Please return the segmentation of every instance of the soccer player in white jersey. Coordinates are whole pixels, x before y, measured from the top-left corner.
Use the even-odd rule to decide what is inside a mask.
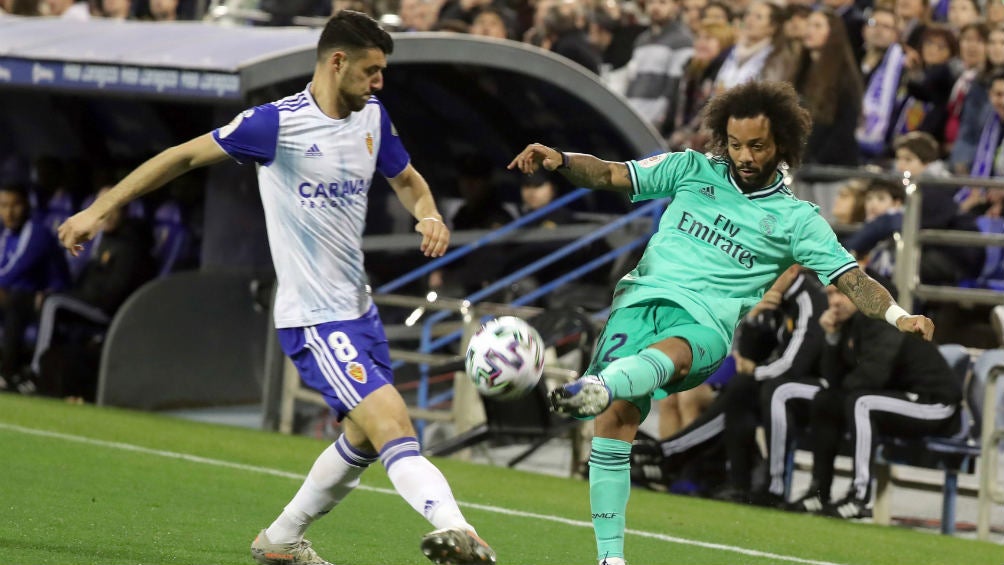
[[[228,125],[158,154],[59,228],[60,242],[73,252],[95,235],[105,214],[189,171],[230,158],[256,164],[270,245],[279,285],[274,314],[280,342],[307,385],[321,392],[344,425],[345,433],[318,457],[300,489],[273,523],[258,534],[250,548],[255,561],[268,565],[326,564],[302,537],[308,525],[334,508],[358,484],[361,473],[379,458],[400,495],[436,528],[421,539],[422,552],[437,563],[464,564],[495,563],[495,556],[463,516],[442,473],[422,456],[402,398],[394,387],[387,341],[375,308],[365,288],[361,243],[368,191],[375,169],[386,177],[400,200],[417,220],[416,231],[422,235],[421,249],[427,257],[443,256],[450,239],[426,182],[413,166],[384,108],[373,94],[380,89],[393,41],[374,19],[358,12],[342,11],[328,21],[320,37],[312,82],[301,93],[242,112]]]

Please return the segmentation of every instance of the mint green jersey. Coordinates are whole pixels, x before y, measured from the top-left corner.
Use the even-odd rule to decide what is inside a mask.
[[[627,163],[632,187],[631,201],[668,197],[673,199],[661,218],[658,231],[651,238],[637,267],[618,282],[614,294],[613,309],[656,299],[670,300],[682,307],[699,323],[716,329],[730,344],[736,325],[783,271],[795,263],[815,271],[824,285],[857,266],[853,257],[843,248],[815,205],[795,198],[778,173],[772,185],[745,195],[731,177],[727,160],[688,150],[683,152],[663,154]]]

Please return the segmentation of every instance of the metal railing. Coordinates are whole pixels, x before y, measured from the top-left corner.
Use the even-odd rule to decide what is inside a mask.
[[[905,309],[909,311],[913,308],[915,299],[935,301],[952,301],[983,304],[1004,304],[1004,293],[991,290],[929,285],[921,284],[919,278],[922,243],[983,247],[988,246],[1004,246],[1004,234],[989,234],[961,231],[920,229],[922,197],[918,184],[925,189],[945,190],[965,187],[1004,188],[1004,181],[977,177],[914,178],[908,173],[902,175],[854,168],[827,166],[807,166],[798,172],[798,178],[832,181],[854,178],[902,183],[906,189],[902,228],[896,244],[897,257],[893,280],[899,293],[897,301]]]
[[[1004,504],[1004,490],[998,481],[999,446],[1004,442],[1004,429],[996,427],[997,411],[997,380],[1004,376],[1004,365],[997,365],[989,371],[985,385],[982,420],[981,451],[979,469],[979,486],[977,518],[977,537],[981,540],[989,540],[991,503]]]

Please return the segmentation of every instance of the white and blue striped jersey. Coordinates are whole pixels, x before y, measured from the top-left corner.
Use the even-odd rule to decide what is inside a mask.
[[[367,196],[375,170],[392,179],[405,169],[410,159],[392,125],[386,110],[374,96],[370,98],[364,109],[340,120],[326,116],[318,107],[308,85],[301,93],[243,111],[229,124],[211,133],[225,152],[240,163],[255,162],[270,246],[278,281],[274,317],[277,328],[310,326],[326,322],[354,319],[363,315],[372,304],[366,285],[361,246],[367,206]]]

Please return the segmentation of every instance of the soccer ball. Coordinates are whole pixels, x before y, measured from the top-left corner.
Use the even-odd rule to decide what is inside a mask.
[[[486,322],[471,339],[466,353],[465,368],[480,394],[486,397],[503,400],[519,398],[535,388],[540,379],[544,363],[544,347],[542,338],[536,330],[525,321],[517,317],[505,316]]]

